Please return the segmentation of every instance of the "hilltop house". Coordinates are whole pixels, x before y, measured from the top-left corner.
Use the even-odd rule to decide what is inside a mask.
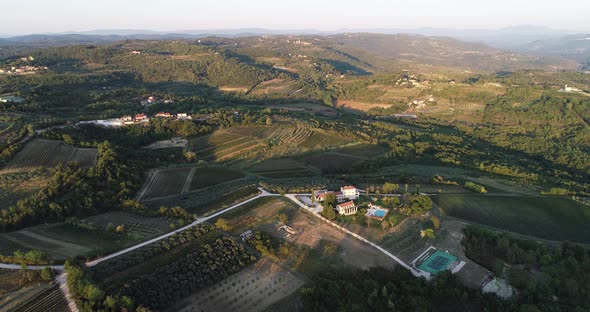
[[[121,122],[125,125],[135,124],[134,123],[134,121],[132,116],[126,115],[128,116],[124,116],[120,118]]]
[[[171,113],[167,112],[158,112],[155,116],[155,117],[162,118],[170,118],[172,117]]]
[[[141,113],[143,114],[139,114],[135,115],[134,120],[136,122],[148,122],[149,120],[149,119],[146,114]]]
[[[192,117],[186,113],[177,113],[176,116],[177,119],[188,119],[188,120],[192,119]]]
[[[352,215],[357,213],[357,205],[353,202],[355,201],[349,201],[344,203],[338,204],[335,208],[335,209],[339,214],[344,215]]]

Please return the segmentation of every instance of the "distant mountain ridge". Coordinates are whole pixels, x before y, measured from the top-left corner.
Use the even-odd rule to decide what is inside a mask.
[[[319,47],[323,49],[316,57],[321,59],[327,55],[339,54],[338,58],[357,67],[356,73],[378,71],[386,72],[392,69],[404,69],[421,65],[469,70],[497,71],[495,70],[534,69],[573,70],[578,68],[579,64],[555,56],[547,57],[531,56],[490,46],[482,42],[471,42],[449,37],[409,34],[347,33],[316,35],[255,35],[243,33],[227,36],[207,34],[162,33],[114,35],[78,34],[58,34],[30,35],[0,39],[0,46],[17,47],[13,53],[5,53],[4,57],[15,56],[27,50],[50,47],[58,47],[78,45],[105,45],[128,40],[144,40],[148,41],[167,40],[194,40],[208,38],[220,38],[214,45],[221,45],[227,41],[253,47],[261,46],[260,41],[282,38],[281,45],[290,40],[300,39],[313,43],[312,47]],[[293,55],[315,53],[313,48],[294,49],[290,45],[286,50],[292,50]],[[264,50],[277,50],[275,45],[261,45]],[[332,65],[343,66],[333,60]],[[119,31],[131,33],[131,29]],[[105,31],[98,30],[93,33],[101,33]],[[255,32],[261,29],[248,29]],[[227,48],[233,47],[230,43]]]

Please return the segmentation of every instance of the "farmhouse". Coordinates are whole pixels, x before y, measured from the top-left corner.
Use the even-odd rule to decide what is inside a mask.
[[[335,195],[338,202],[341,203],[347,200],[351,200],[358,199],[359,195],[359,192],[357,188],[353,186],[342,186],[339,192],[330,191],[326,190],[318,190],[314,192],[315,200],[321,202],[325,200],[326,195],[331,194]]]
[[[137,114],[136,116],[135,114],[134,121],[137,122],[147,122],[149,121],[149,117],[148,119],[147,115],[143,114]]]
[[[178,113],[177,115],[176,113],[176,118],[178,119],[185,120],[183,119],[188,119],[188,120],[192,119],[192,117],[186,113]]]
[[[158,112],[155,116],[155,117],[162,118],[170,118],[172,117],[171,113],[167,112]]]
[[[337,205],[335,209],[339,214],[344,215],[351,215],[356,214],[357,210],[357,207],[353,201],[347,201],[349,202],[342,203]]]

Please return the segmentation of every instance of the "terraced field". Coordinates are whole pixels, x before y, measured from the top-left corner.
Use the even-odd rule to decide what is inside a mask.
[[[265,127],[235,127],[217,131],[210,135],[191,140],[191,146],[199,158],[211,162],[219,162],[236,169],[245,169],[255,166],[262,161],[328,147],[337,147],[351,143],[351,140],[337,135],[332,135],[320,130],[301,125],[287,124],[281,126]],[[303,176],[313,174],[307,171],[299,173]]]
[[[17,154],[13,160],[9,164],[8,169],[15,169],[45,167],[55,167],[60,164],[64,164],[74,162],[78,164],[82,167],[90,167],[96,164],[98,152],[97,149],[76,148],[65,144],[64,142],[38,139],[35,139],[27,144],[23,150]]]
[[[149,178],[144,187],[145,191],[139,195],[139,200],[147,201],[163,197],[178,195],[182,193],[186,182],[191,172],[191,168],[175,168],[173,169],[164,169],[158,170]]]
[[[0,143],[10,143],[15,142],[21,139],[21,129],[23,128],[23,124],[21,123],[9,123],[1,121],[0,122]]]

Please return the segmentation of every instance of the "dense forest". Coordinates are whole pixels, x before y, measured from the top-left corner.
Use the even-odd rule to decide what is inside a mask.
[[[350,268],[324,271],[313,278],[313,284],[301,290],[302,298],[305,311],[447,311],[518,311],[514,304],[500,301],[492,295],[483,295],[477,290],[466,288],[453,276],[449,273],[440,274],[433,282],[427,282],[422,279],[417,279],[406,270],[398,267],[395,271],[391,271],[381,268],[373,268],[369,270],[362,270]]]
[[[517,300],[520,304],[524,304],[535,307],[536,311],[587,311],[590,307],[590,251],[584,247],[565,242],[558,246],[552,246],[541,243],[516,238],[509,235],[473,227],[465,228],[463,244],[466,249],[466,256],[493,271],[499,276],[507,276],[511,285],[517,288],[519,292]]]

